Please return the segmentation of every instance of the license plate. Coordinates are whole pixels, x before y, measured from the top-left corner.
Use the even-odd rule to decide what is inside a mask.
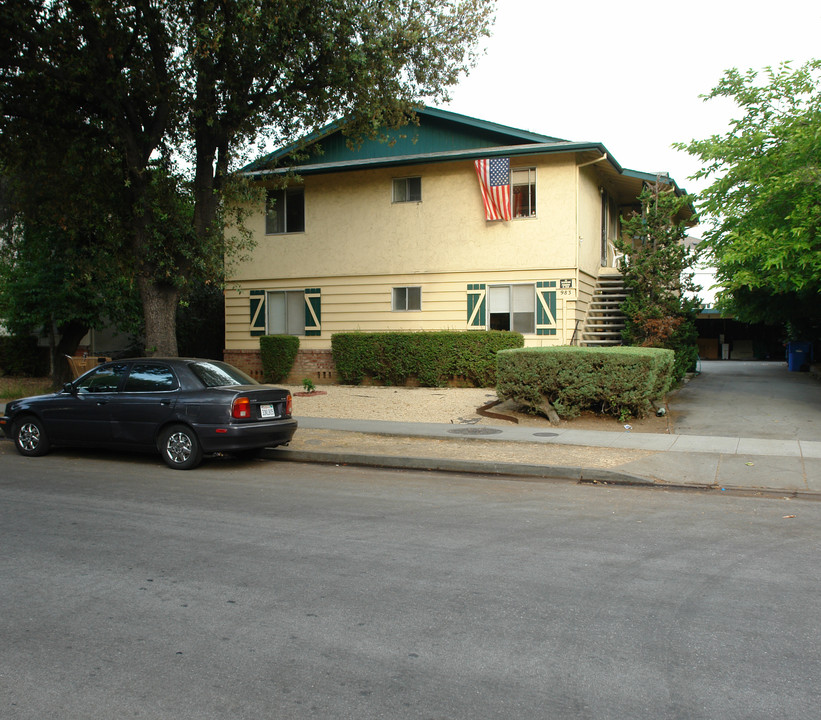
[[[262,418],[276,417],[277,415],[274,406],[270,404],[260,405],[260,414]]]

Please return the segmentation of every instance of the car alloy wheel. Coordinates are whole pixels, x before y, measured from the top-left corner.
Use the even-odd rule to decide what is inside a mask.
[[[162,433],[160,441],[160,451],[164,460],[168,466],[174,469],[189,469],[197,466],[202,458],[202,453],[197,436],[190,428],[182,425],[176,425],[168,428]]]
[[[49,443],[45,432],[40,421],[33,417],[28,417],[18,421],[14,434],[15,444],[19,453],[25,456],[40,456],[46,454],[49,449]]]

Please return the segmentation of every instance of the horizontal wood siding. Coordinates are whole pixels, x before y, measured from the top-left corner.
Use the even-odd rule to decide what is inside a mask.
[[[250,334],[250,290],[284,290],[320,288],[322,300],[322,331],[319,337],[300,336],[300,347],[308,349],[330,348],[332,333],[359,331],[365,332],[443,330],[467,330],[467,289],[469,284],[482,283],[488,285],[526,283],[535,285],[539,282],[572,279],[576,282],[575,270],[563,269],[533,273],[528,271],[445,274],[331,278],[327,279],[308,278],[301,280],[273,281],[269,284],[254,283],[245,285],[240,293],[235,289],[226,290],[226,350],[258,349],[258,339]],[[556,298],[556,335],[526,335],[526,345],[555,345],[569,342],[567,326],[576,317],[576,302]],[[392,311],[392,288],[418,285],[422,289],[422,311]]]

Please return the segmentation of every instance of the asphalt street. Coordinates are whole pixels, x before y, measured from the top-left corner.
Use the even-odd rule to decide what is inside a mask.
[[[265,461],[214,461],[189,474],[165,469],[156,458],[65,451],[32,461],[5,449],[0,486],[0,718],[180,718],[724,718],[814,717],[821,701],[817,675],[821,654],[817,561],[821,531],[821,503],[724,496],[707,493],[526,482],[476,476],[327,467]]]

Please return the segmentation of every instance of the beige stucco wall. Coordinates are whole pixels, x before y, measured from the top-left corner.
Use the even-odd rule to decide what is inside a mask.
[[[601,263],[601,208],[602,202],[600,184],[594,166],[587,166],[579,169],[579,264],[580,270],[594,276],[598,274]]]
[[[536,167],[537,217],[503,222],[486,222],[473,161],[465,161],[305,177],[305,233],[266,236],[262,206],[249,222],[258,243],[251,261],[232,266],[226,294],[226,349],[257,349],[259,339],[249,334],[249,290],[322,289],[322,336],[300,338],[301,348],[326,349],[334,332],[439,329],[467,330],[467,284],[534,283],[545,280],[572,280],[573,289],[557,293],[557,335],[526,335],[527,346],[570,343],[576,323],[581,318],[591,276],[595,278],[600,268],[601,201],[597,176],[593,167],[577,168],[574,154],[513,158],[511,167]],[[422,312],[391,312],[391,289],[400,286],[422,286]],[[422,177],[421,203],[391,203],[392,179],[410,176]]]
[[[262,208],[248,223],[258,243],[252,261],[232,268],[232,280],[249,281],[271,278],[317,277],[478,270],[488,268],[519,269],[575,265],[575,249],[571,240],[575,231],[575,168],[572,156],[515,159],[513,167],[537,167],[537,217],[503,222],[486,222],[473,163],[468,161],[305,177],[305,233],[266,236]],[[421,176],[422,180],[422,203],[391,203],[393,177]]]

